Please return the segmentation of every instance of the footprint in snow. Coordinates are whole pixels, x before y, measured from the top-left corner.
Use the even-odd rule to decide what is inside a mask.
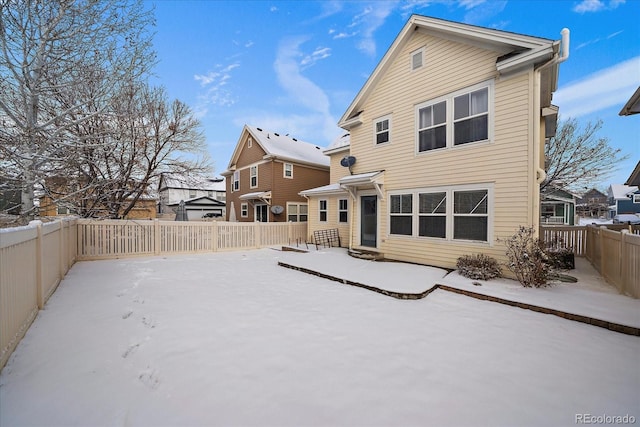
[[[142,319],[142,323],[147,327],[152,329],[156,327],[156,322],[153,318],[149,317],[143,317]]]
[[[136,343],[138,344],[130,345],[128,348],[122,355],[122,358],[126,358],[132,354],[140,347],[140,343]]]
[[[122,319],[128,319],[133,313],[133,311],[129,311],[127,312],[122,315]]]
[[[138,378],[143,384],[150,388],[154,390],[158,388],[161,382],[156,371],[152,369],[148,369],[139,374]]]

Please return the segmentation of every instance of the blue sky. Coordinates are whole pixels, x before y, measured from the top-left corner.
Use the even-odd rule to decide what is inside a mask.
[[[155,83],[165,85],[170,96],[189,104],[202,122],[216,175],[225,170],[244,123],[292,136],[325,147],[341,132],[336,124],[406,22],[413,13],[557,40],[563,27],[571,29],[570,58],[561,66],[558,90],[554,97],[562,118],[575,117],[582,123],[602,119],[604,124],[598,136],[608,136],[611,145],[631,157],[599,185],[604,190],[610,183],[624,183],[640,158],[640,115],[621,117],[617,114],[640,84],[640,0],[622,0],[493,0],[316,1],[174,1],[154,1],[157,24],[154,42],[159,61]]]

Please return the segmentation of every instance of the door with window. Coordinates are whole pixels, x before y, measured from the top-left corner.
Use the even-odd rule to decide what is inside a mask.
[[[255,211],[254,220],[258,222],[268,222],[268,205],[264,204],[256,204],[255,207]]]
[[[362,196],[361,201],[360,242],[361,246],[373,247],[377,247],[377,196]]]

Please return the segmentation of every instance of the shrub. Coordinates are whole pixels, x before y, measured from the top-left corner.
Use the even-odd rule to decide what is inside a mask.
[[[534,227],[528,227],[520,226],[518,232],[505,241],[508,262],[506,266],[516,277],[519,282],[525,287],[539,287],[546,286],[550,275],[552,271],[550,260],[543,243],[540,239],[534,237]]]
[[[460,274],[465,277],[478,280],[487,280],[499,277],[501,277],[501,270],[497,260],[484,254],[478,254],[476,255],[466,255],[458,258],[456,266]]]

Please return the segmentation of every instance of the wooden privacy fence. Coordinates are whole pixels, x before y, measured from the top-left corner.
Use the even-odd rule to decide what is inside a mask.
[[[585,256],[606,281],[617,288],[619,292],[640,299],[640,227],[618,224],[602,226],[591,225],[585,226],[543,226],[540,230],[540,237],[547,245],[555,249],[564,248],[569,248],[573,250],[576,256]]]
[[[77,253],[77,229],[75,220],[65,220],[44,224],[35,222],[28,226],[0,231],[0,369],[5,365],[9,357],[35,318],[38,312],[44,305],[75,261]]]
[[[273,223],[245,222],[184,222],[152,220],[152,221],[95,220],[79,219],[78,224],[78,260],[117,258],[132,256],[189,253],[197,253],[258,248],[275,245],[283,245],[306,241],[307,224],[303,222]]]

